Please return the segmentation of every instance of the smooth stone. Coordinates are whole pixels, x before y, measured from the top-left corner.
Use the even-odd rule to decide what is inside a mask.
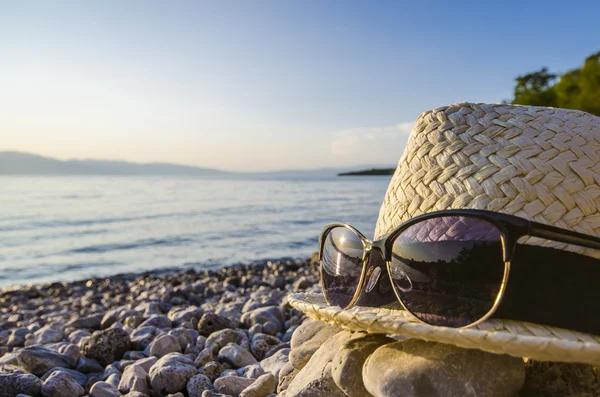
[[[114,361],[120,360],[126,351],[131,350],[131,344],[129,334],[121,328],[110,328],[102,331],[96,331],[84,344],[82,351],[85,356],[96,360],[103,365],[107,365]]]
[[[26,394],[35,397],[39,397],[41,394],[42,381],[37,377],[31,374],[11,373],[0,373],[0,397],[13,397],[20,393]]]
[[[51,343],[56,343],[61,341],[65,337],[64,333],[60,330],[55,329],[48,325],[41,328],[34,333],[36,338],[36,342],[43,345]]]
[[[205,347],[212,349],[216,353],[229,343],[235,343],[245,348],[247,345],[249,348],[249,339],[243,332],[239,332],[235,330],[231,329],[224,329],[219,331],[214,332],[207,338],[205,343]]]
[[[166,334],[158,335],[154,340],[149,346],[149,351],[150,355],[155,356],[160,358],[167,354],[172,353],[181,353],[181,348],[178,340],[174,336]]]
[[[149,375],[152,388],[155,392],[166,394],[178,392],[184,390],[189,379],[196,374],[197,368],[193,365],[193,361],[184,355],[177,353],[170,353],[161,358],[151,367]]]
[[[281,344],[281,340],[273,336],[262,333],[256,333],[253,337],[251,342],[250,349],[253,355],[260,361],[266,357],[266,353],[272,349],[272,348]]]
[[[290,342],[292,350],[308,342],[317,343],[323,342],[342,330],[340,327],[320,321],[312,320],[306,320],[295,331]]]
[[[217,362],[213,361],[207,363],[197,372],[205,375],[214,382],[214,380],[218,378],[220,375],[225,369],[225,367],[221,364]]]
[[[289,362],[290,349],[283,349],[276,352],[276,353],[260,362],[261,367],[266,371],[264,372],[269,372],[274,375],[275,378],[278,378],[279,372],[284,365]]]
[[[133,391],[128,393],[124,395],[122,396],[124,397],[150,397],[146,394],[141,392],[135,391]]]
[[[0,366],[5,365],[13,365],[18,366],[18,362],[17,355],[16,353],[5,353],[0,359]]]
[[[173,324],[178,325],[184,322],[187,322],[193,319],[199,320],[204,314],[204,310],[196,306],[188,306],[184,307],[180,306],[175,306],[169,311],[167,316],[171,320]]]
[[[66,373],[59,371],[55,371],[42,383],[41,392],[42,397],[79,397],[84,395],[84,388]]]
[[[16,347],[22,347],[24,346],[27,335],[31,333],[30,329],[24,328],[17,328],[13,330],[12,331],[6,343],[7,346]]]
[[[213,388],[211,380],[206,376],[202,374],[197,374],[190,379],[187,384],[186,389],[188,393],[189,397],[201,397],[203,392],[207,390],[212,390]]]
[[[199,352],[194,361],[194,364],[199,368],[203,366],[207,363],[213,361],[214,361],[214,356],[212,350],[208,349],[203,349],[203,350]]]
[[[143,358],[139,360],[136,361],[135,364],[140,366],[141,367],[147,372],[149,373],[150,369],[158,360],[158,358],[151,356],[152,357]]]
[[[36,345],[24,348],[17,353],[17,359],[19,366],[38,377],[43,375],[50,370],[56,367],[60,367],[67,368],[71,366],[71,358],[43,346]]]
[[[388,338],[382,334],[369,334],[362,337],[344,343],[336,354],[332,362],[331,373],[334,381],[338,387],[350,397],[361,397],[369,395],[363,384],[362,376],[363,366],[367,358],[377,349],[383,345],[395,342],[395,340]]]
[[[62,372],[68,375],[80,385],[85,388],[88,380],[87,376],[75,370],[57,367],[50,370],[40,378],[43,382],[47,379],[55,372]]]
[[[83,317],[76,318],[72,320],[65,324],[64,328],[87,329],[95,330],[100,329],[101,323],[101,318],[97,316],[89,316]]]
[[[427,395],[452,396],[465,395],[497,397],[515,396],[525,382],[525,367],[522,359],[509,356],[489,353],[474,349],[464,349],[451,345],[411,339],[404,341],[387,344],[379,348],[367,358],[363,368],[363,379],[365,388],[375,397],[397,396],[398,390],[403,390],[403,396],[412,397]]]
[[[235,328],[237,324],[227,318],[211,312],[205,312],[199,320],[198,325],[198,330],[200,334],[207,337],[214,332],[230,328]]]
[[[347,331],[341,331],[336,334],[326,341],[312,356],[308,362],[300,371],[290,383],[285,393],[287,397],[306,396],[304,397],[317,396],[327,394],[331,397],[345,397],[346,395],[335,383],[332,376],[332,362],[336,354],[344,343],[364,336],[366,334]]]
[[[275,392],[276,386],[276,382],[275,377],[270,373],[268,373],[263,375],[258,378],[249,386],[242,391],[239,395],[239,397],[264,397]]]
[[[277,390],[278,394],[284,392],[300,370],[294,368],[291,362],[286,363],[280,370],[278,379],[279,379]]]
[[[120,374],[115,373],[111,373],[113,374],[108,375],[105,380],[108,383],[112,385],[117,389],[120,382]]]
[[[255,379],[264,374],[266,374],[265,373],[264,369],[259,365],[261,364],[252,364],[254,365],[249,365],[244,367],[237,370],[237,374],[240,376],[248,378]]]
[[[229,395],[218,393],[212,390],[207,390],[203,392],[201,397],[234,397]]]
[[[71,343],[60,343],[57,349],[58,353],[62,354],[69,359],[69,368],[76,366],[81,356],[81,352],[79,346]],[[52,345],[48,345],[48,347],[52,348]]]
[[[172,322],[167,316],[163,315],[153,315],[139,325],[139,327],[154,326],[158,328],[171,328],[172,326]]]
[[[224,377],[220,377],[214,381],[214,389],[219,393],[232,395],[237,396],[247,387],[254,383],[253,379],[244,378],[235,376],[228,376]]]
[[[82,330],[80,329],[72,332],[68,335],[68,340],[72,343],[76,344],[80,342],[83,339],[92,335],[92,333],[86,330]]]
[[[274,324],[277,332],[282,331],[283,327],[284,317],[281,310],[280,306],[268,306],[266,307],[261,307],[248,312],[244,313],[241,318],[241,322],[248,327],[250,327],[256,324],[263,324],[263,329],[265,333],[267,331],[264,330],[265,324]]]
[[[175,328],[168,332],[168,334],[174,337],[178,340],[181,350],[182,351],[186,350],[187,346],[191,345],[195,347],[195,341],[199,335],[198,331],[192,329],[182,328]]]
[[[248,351],[244,349],[238,345],[234,343],[230,343],[220,349],[218,356],[219,361],[223,361],[226,362],[234,368],[240,368],[249,365],[258,363],[255,357]]]
[[[152,326],[146,327],[139,327],[131,333],[131,347],[136,350],[142,350],[146,349],[155,338],[155,337],[162,332],[156,327]]]
[[[90,389],[89,397],[121,397],[121,393],[117,389],[116,387],[109,383],[102,381],[94,383]]]
[[[148,374],[140,365],[133,364],[126,367],[124,371],[118,386],[118,391],[124,394],[132,391],[136,391],[144,393],[149,395],[148,384]]]
[[[85,374],[103,372],[104,368],[98,361],[90,358],[80,357],[77,364],[75,368],[77,371]]]

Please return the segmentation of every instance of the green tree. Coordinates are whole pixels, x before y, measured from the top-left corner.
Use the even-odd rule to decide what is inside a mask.
[[[600,116],[600,51],[588,57],[581,68],[571,70],[560,76],[549,73],[547,68],[543,68],[539,71],[517,77],[514,92],[514,98],[512,103],[517,104],[539,106],[549,106],[582,110]]]

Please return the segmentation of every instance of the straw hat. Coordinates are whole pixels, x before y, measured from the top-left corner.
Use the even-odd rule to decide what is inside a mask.
[[[436,210],[470,208],[501,212],[587,234],[600,235],[600,118],[581,111],[502,104],[484,104],[463,103],[438,108],[424,113],[418,118],[384,199],[376,226],[375,239],[384,236],[403,222],[418,215]],[[293,294],[289,300],[292,305],[314,319],[335,323],[346,328],[370,332],[402,335],[497,353],[548,361],[581,362],[600,365],[600,336],[534,323],[493,318],[471,328],[459,329],[422,324],[405,311],[382,308],[356,307],[349,310],[329,306],[321,295]],[[518,241],[529,245],[550,247],[600,259],[599,251],[533,238]],[[590,282],[590,289],[600,289]],[[568,309],[556,307],[557,313]]]

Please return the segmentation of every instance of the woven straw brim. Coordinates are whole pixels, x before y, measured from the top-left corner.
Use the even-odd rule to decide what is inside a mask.
[[[312,319],[334,324],[350,330],[398,335],[455,345],[464,348],[480,349],[487,352],[528,358],[541,361],[573,362],[600,365],[600,336],[596,336],[569,330],[530,323],[506,320],[492,319],[471,328],[459,329],[422,324],[405,311],[380,308],[358,307],[346,310],[328,305],[321,294],[311,294],[297,293],[289,295],[289,303]]]

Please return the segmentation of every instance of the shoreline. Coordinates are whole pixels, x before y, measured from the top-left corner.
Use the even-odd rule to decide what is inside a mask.
[[[125,273],[106,278],[102,277],[75,281],[22,285],[15,289],[0,290],[0,388],[34,396],[43,388],[50,388],[61,379],[72,387],[72,395],[99,395],[93,389],[105,388],[118,393],[139,391],[138,396],[158,397],[187,390],[188,395],[200,396],[204,392],[189,383],[208,382],[205,388],[226,391],[236,382],[248,388],[262,376],[272,377],[276,385],[278,372],[288,360],[292,332],[304,321],[305,316],[288,305],[286,296],[293,291],[315,290],[318,282],[318,273],[312,258],[279,261],[271,261],[204,270],[171,268],[141,273]],[[189,375],[183,384],[167,384],[175,378],[162,376],[186,367]],[[200,392],[193,395],[190,388]]]

